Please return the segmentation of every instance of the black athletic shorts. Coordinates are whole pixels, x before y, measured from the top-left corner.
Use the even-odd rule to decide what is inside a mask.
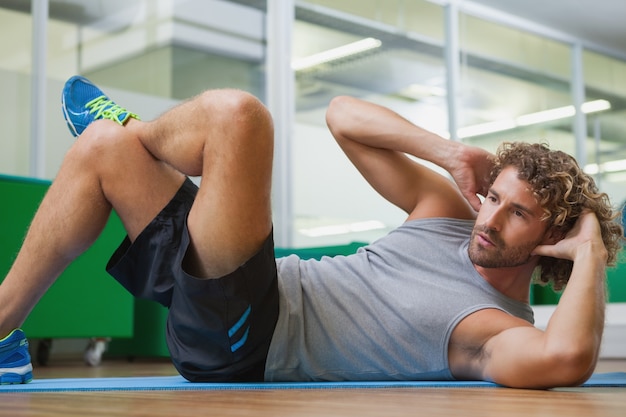
[[[173,363],[181,375],[192,382],[209,381],[263,381],[265,362],[278,315],[278,296],[276,267],[272,233],[268,237],[260,251],[236,271],[222,278],[201,280],[187,274],[182,266],[189,243],[187,216],[197,192],[195,185],[188,178],[171,201],[141,233],[133,243],[127,237],[113,255],[107,266],[107,271],[134,296],[156,301],[169,309],[166,327],[167,343]]]

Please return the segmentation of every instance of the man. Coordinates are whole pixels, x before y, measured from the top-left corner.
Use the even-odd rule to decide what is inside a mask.
[[[607,200],[569,156],[538,146],[514,145],[495,161],[494,178],[488,178],[494,161],[486,151],[443,139],[415,126],[384,107],[342,96],[331,101],[327,120],[334,137],[358,170],[382,196],[408,213],[407,221],[396,230],[351,256],[305,262],[293,256],[274,261],[270,199],[273,135],[271,118],[264,106],[248,93],[230,90],[208,91],[147,123],[111,101],[95,86],[80,76],[67,81],[63,94],[63,110],[71,131],[78,136],[34,219],[20,251],[0,290],[0,352],[23,352],[21,360],[3,368],[4,382],[26,382],[31,378],[24,334],[18,329],[41,296],[66,266],[96,239],[114,208],[129,234],[110,261],[106,269],[134,295],[155,300],[168,307],[167,340],[174,366],[190,381],[448,379],[483,379],[514,387],[545,387],[580,384],[593,372],[603,330],[605,265],[614,261],[621,233]],[[568,285],[546,331],[534,329],[528,300],[531,275],[539,264]],[[407,153],[440,165],[449,171],[458,185],[406,157]],[[566,277],[543,260],[554,258],[565,261]],[[202,175],[199,190],[185,177]],[[476,193],[487,196],[481,206]],[[512,163],[525,156],[520,166]]]

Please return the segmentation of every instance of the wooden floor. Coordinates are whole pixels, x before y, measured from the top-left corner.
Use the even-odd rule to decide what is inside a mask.
[[[208,391],[89,392],[43,393],[0,393],[0,416],[20,417],[25,416],[58,417],[79,416],[83,417],[116,416],[160,416],[177,417],[206,415],[223,417],[234,416],[291,416],[337,416],[348,417],[385,416],[463,416],[500,417],[515,416],[626,417],[626,388],[577,388],[540,391],[498,388],[454,389],[411,389],[317,390]],[[136,376],[176,375],[175,370],[167,360],[145,361],[105,360],[100,367],[88,367],[76,360],[52,360],[46,367],[35,367],[34,378]],[[626,371],[626,361],[602,361],[596,372]]]

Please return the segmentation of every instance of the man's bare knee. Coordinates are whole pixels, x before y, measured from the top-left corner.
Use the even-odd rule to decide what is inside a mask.
[[[202,160],[195,164],[194,175],[202,175],[204,181],[235,182],[240,186],[252,182],[257,183],[254,187],[265,186],[256,182],[270,177],[273,154],[273,126],[269,111],[256,97],[246,92],[238,90],[209,90],[196,98],[197,106],[206,115],[205,119],[206,126],[199,126],[196,131],[206,130],[207,134],[197,137],[200,141]],[[248,173],[255,172],[253,176]]]
[[[88,151],[92,152],[104,151],[111,146],[113,142],[118,141],[120,137],[125,135],[124,128],[116,123],[109,120],[98,120],[90,124],[80,136],[76,140],[76,144],[84,148]]]
[[[207,120],[214,125],[222,123],[227,129],[233,129],[230,131],[247,130],[250,132],[256,132],[260,134],[267,133],[273,133],[272,120],[270,113],[265,106],[258,98],[251,94],[242,90],[226,89],[221,90],[212,90],[202,93],[198,98],[199,101],[207,115]]]
[[[130,157],[129,152],[136,148],[128,145],[134,138],[125,128],[109,120],[101,120],[95,122],[86,129],[77,139],[66,155],[66,162],[79,163],[84,165],[84,169],[91,171],[97,170],[101,174],[103,169],[115,168],[119,168],[119,161],[121,157]]]

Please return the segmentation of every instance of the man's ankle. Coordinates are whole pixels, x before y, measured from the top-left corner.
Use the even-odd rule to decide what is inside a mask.
[[[0,326],[0,341],[4,340],[4,339],[12,333],[16,328],[16,327],[7,328],[3,326]]]

